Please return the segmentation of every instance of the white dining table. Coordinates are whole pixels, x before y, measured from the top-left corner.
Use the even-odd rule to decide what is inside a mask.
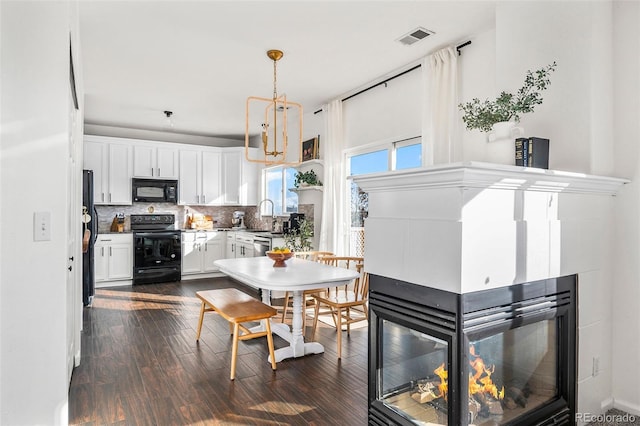
[[[285,267],[273,267],[274,261],[265,256],[249,258],[221,259],[214,262],[221,272],[245,284],[262,289],[262,302],[271,305],[270,291],[290,291],[293,296],[293,316],[291,330],[287,324],[271,321],[272,332],[289,342],[289,346],[275,350],[276,363],[291,358],[301,357],[310,354],[324,353],[324,348],[319,342],[304,342],[302,314],[303,291],[345,285],[360,275],[354,270],[331,266],[316,262],[295,258],[287,259]]]

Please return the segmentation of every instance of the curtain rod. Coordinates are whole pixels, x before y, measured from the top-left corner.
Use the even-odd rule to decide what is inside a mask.
[[[343,102],[361,94],[380,85],[385,84],[390,81],[414,70],[422,66],[419,64],[398,74],[390,77],[373,85],[359,91],[340,100]],[[458,52],[458,55],[462,54],[460,50],[466,46],[471,44],[471,41],[467,41],[455,47]],[[323,111],[320,109],[316,111],[315,110],[314,115]]]

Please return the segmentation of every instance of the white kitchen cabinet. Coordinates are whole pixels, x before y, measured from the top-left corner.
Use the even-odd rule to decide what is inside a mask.
[[[240,232],[227,232],[226,254],[226,258],[254,257],[253,237],[250,233]]]
[[[179,155],[179,167],[180,171],[179,176],[179,204],[198,205],[217,205],[221,204],[220,192],[221,160],[221,155],[219,151],[201,150],[180,150]]]
[[[131,158],[131,146],[111,143],[109,145],[109,181],[108,204],[132,204],[131,175],[132,171]]]
[[[193,150],[180,150],[179,155],[179,204],[192,204],[190,205],[200,204],[201,189],[200,152]]]
[[[99,234],[94,247],[94,257],[95,279],[96,285],[108,286],[110,282],[132,280],[133,274],[133,241],[132,234]]]
[[[108,183],[107,179],[108,169],[108,164],[107,160],[108,156],[108,144],[103,142],[91,141],[86,138],[84,142],[83,157],[83,168],[87,170],[93,170],[94,204],[105,204],[105,193],[108,197]]]
[[[226,243],[226,248],[225,257],[228,258],[235,258],[236,256],[236,233],[234,232],[227,232]]]
[[[171,147],[165,147],[149,142],[143,142],[133,146],[133,175],[136,177],[178,179],[179,160],[178,149]]]
[[[236,236],[236,257],[254,257],[254,253],[253,236],[249,235],[246,235],[242,233],[238,233]]]
[[[222,176],[224,176],[222,184],[222,200],[224,204],[231,205],[241,205],[241,193],[242,157],[240,152],[225,152],[222,157]]]
[[[223,203],[220,197],[221,191],[221,152],[202,151],[202,197],[201,204],[210,205],[219,205]]]
[[[131,205],[132,148],[129,144],[114,142],[113,138],[106,138],[94,136],[85,136],[83,168],[94,171],[94,203],[100,205]]]
[[[214,261],[224,258],[225,231],[199,231],[195,232],[182,232],[182,275],[188,275],[217,272],[218,268],[214,265]]]
[[[232,151],[228,150],[222,153],[222,184],[221,193],[222,203],[226,205],[255,205],[258,201],[258,168],[257,163],[251,163],[244,158],[244,151],[236,150]]]

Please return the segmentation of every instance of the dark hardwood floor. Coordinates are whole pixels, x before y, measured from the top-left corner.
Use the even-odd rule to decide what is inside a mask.
[[[239,343],[238,362],[235,381],[230,381],[231,339],[227,323],[216,314],[206,314],[200,342],[195,341],[200,304],[195,291],[217,288],[235,287],[257,296],[255,292],[230,279],[217,278],[163,284],[97,289],[92,308],[84,308],[84,330],[82,334],[82,362],[74,371],[69,392],[69,422],[73,425],[310,425],[363,425],[367,423],[367,327],[352,330],[350,338],[343,337],[342,360],[336,358],[336,333],[333,327],[320,325],[315,339],[325,345],[325,353],[277,363],[277,371],[273,372],[267,359],[268,351],[265,337]],[[274,335],[276,349],[286,345],[285,341]]]

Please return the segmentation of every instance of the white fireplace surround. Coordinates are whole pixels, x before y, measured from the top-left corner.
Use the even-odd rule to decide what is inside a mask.
[[[353,179],[369,196],[368,216],[365,222],[365,269],[370,273],[461,294],[565,275],[578,274],[578,390],[577,412],[602,413],[611,402],[611,296],[613,219],[615,194],[629,180],[567,172],[472,162],[464,162],[416,169],[359,176]]]

